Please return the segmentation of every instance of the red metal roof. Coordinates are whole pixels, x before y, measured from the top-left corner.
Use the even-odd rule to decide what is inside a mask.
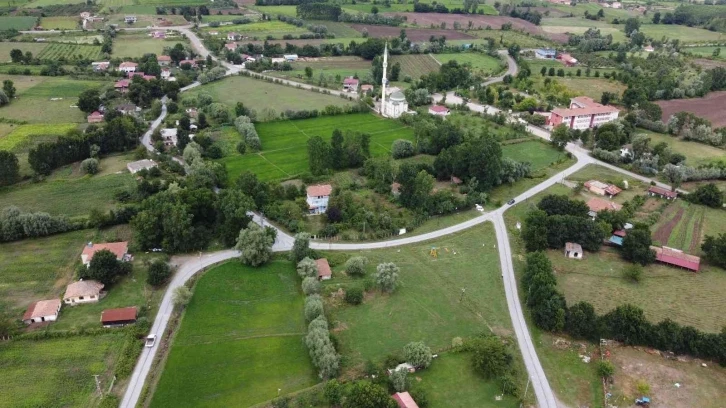
[[[699,257],[687,254],[681,251],[666,247],[657,247],[651,246],[650,248],[656,252],[656,260],[665,263],[685,268],[693,271],[698,272],[700,268],[700,259]]]
[[[438,105],[433,105],[429,107],[429,110],[442,113],[444,112],[448,112],[449,110],[446,106]]]
[[[419,408],[416,403],[408,392],[401,393],[397,393],[391,396],[397,403],[400,408]]]
[[[627,233],[625,230],[617,230],[613,232],[613,235],[621,237],[625,237]]]
[[[108,323],[112,323],[130,321],[135,321],[137,316],[137,311],[136,307],[125,307],[127,308],[122,308],[103,310],[101,318],[101,322],[105,324]]]
[[[344,84],[349,85],[358,84],[359,80],[354,78],[345,78],[343,82]]]
[[[123,260],[124,255],[128,253],[128,242],[124,241],[122,242],[118,242],[98,244],[91,244],[84,246],[82,253],[82,259],[85,257],[84,263],[91,260],[97,251],[104,250],[108,250],[117,256],[117,260]]]
[[[677,196],[677,192],[671,191],[667,189],[655,186],[651,186],[647,191],[655,194],[664,196],[670,198],[676,198]]]

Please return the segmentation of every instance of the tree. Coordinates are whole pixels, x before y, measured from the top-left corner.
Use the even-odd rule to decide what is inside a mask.
[[[308,277],[303,278],[302,287],[303,292],[306,296],[313,294],[319,294],[321,289],[321,285],[319,281],[314,277]]]
[[[310,241],[311,235],[305,232],[302,232],[295,235],[294,243],[291,251],[289,255],[290,260],[291,260],[296,264],[301,261],[305,258],[309,256],[311,252],[310,247]]]
[[[82,161],[80,167],[83,172],[87,174],[92,175],[98,173],[99,169],[99,163],[98,159],[93,158],[89,158]]]
[[[152,262],[149,266],[147,276],[147,283],[152,286],[159,286],[167,281],[171,274],[171,268],[167,263],[162,260],[158,259]]]
[[[397,273],[401,270],[393,263],[382,263],[377,266],[377,270],[375,276],[375,280],[378,286],[385,292],[394,292],[398,284],[398,280],[399,274]]]
[[[274,234],[272,234],[255,223],[250,223],[248,227],[240,231],[235,249],[241,252],[240,257],[240,261],[244,264],[256,267],[262,265],[270,260],[272,253],[272,246],[275,240]]]
[[[661,13],[659,12],[655,12],[652,19],[653,24],[659,24],[659,23],[661,20]]]
[[[304,70],[305,71],[305,75],[309,81],[312,78],[313,74],[313,70],[311,67],[307,66]]]
[[[632,345],[645,344],[649,337],[649,333],[652,331],[652,327],[645,317],[643,310],[635,306],[628,304],[620,306],[603,316],[603,320],[608,330],[607,335],[617,341],[623,342],[627,345]]]
[[[16,155],[8,151],[0,150],[0,186],[7,186],[15,183],[20,180],[19,163]]]
[[[652,245],[651,234],[647,227],[643,227],[639,228],[635,228],[630,230],[623,240],[621,251],[623,258],[632,262],[645,266],[655,261],[655,252],[649,248]]]
[[[351,388],[343,404],[343,408],[395,408],[399,405],[389,396],[388,390],[381,386],[366,380],[356,382]]]
[[[363,289],[357,285],[352,287],[348,287],[345,292],[345,301],[350,304],[354,305],[358,305],[362,303],[364,295]]]
[[[91,279],[96,280],[108,286],[112,285],[120,276],[128,274],[131,269],[132,264],[118,261],[116,255],[107,249],[103,249],[94,253],[94,254],[87,269],[83,271],[81,275],[85,279]]]
[[[432,358],[432,354],[431,349],[422,342],[410,342],[404,347],[403,352],[405,361],[417,368],[426,368],[430,365]]]
[[[352,276],[356,276],[360,277],[365,275],[365,268],[368,262],[367,258],[363,256],[356,256],[348,259],[345,264],[345,270],[348,275]]]
[[[663,170],[663,174],[668,180],[674,188],[678,188],[683,180],[684,174],[684,170],[681,166],[677,166],[669,163],[664,166]]]
[[[634,265],[629,265],[623,269],[622,274],[623,278],[628,281],[634,283],[638,283],[641,281],[643,273],[643,269],[641,265],[637,264],[632,264]]]
[[[631,35],[634,31],[638,31],[640,28],[640,22],[638,18],[628,18],[625,23],[625,27],[624,29],[626,36],[630,37]]]
[[[101,104],[101,100],[97,89],[89,89],[82,92],[79,96],[77,104],[78,108],[85,113],[89,114],[97,110]]]
[[[247,227],[252,219],[247,213],[255,209],[255,204],[251,197],[237,189],[223,189],[218,196],[217,207],[217,229],[224,244],[228,246],[234,246],[240,230]]]
[[[391,150],[392,155],[393,159],[400,159],[412,156],[415,154],[415,149],[413,144],[411,141],[403,139],[398,139],[393,142]]]
[[[565,327],[565,331],[572,336],[576,338],[583,338],[592,341],[598,340],[598,317],[595,312],[594,308],[590,303],[584,302],[578,302],[567,309]]]
[[[302,278],[313,277],[317,277],[318,271],[316,261],[308,257],[303,258],[297,265],[297,271],[298,275]]]
[[[10,56],[13,63],[21,63],[23,60],[23,54],[22,50],[18,49],[12,49],[10,53]]]
[[[307,143],[308,147],[308,153],[310,170],[313,175],[323,175],[330,168],[331,158],[330,145],[319,136],[309,138]]]
[[[556,125],[551,134],[551,144],[558,149],[562,151],[570,140],[571,140],[570,133],[568,126],[564,124]]]
[[[340,383],[335,379],[331,379],[325,384],[323,394],[328,403],[332,406],[337,406],[341,404],[343,396],[343,389]]]
[[[546,76],[547,72],[547,67],[545,66],[543,66],[540,71],[540,72],[542,76]]]
[[[304,312],[305,317],[308,322],[312,321],[323,314],[324,310],[322,299],[319,294],[315,294],[305,297]]]
[[[390,376],[391,382],[395,391],[398,392],[402,392],[406,391],[407,385],[407,377],[408,371],[404,369],[400,369],[393,371]]]
[[[687,195],[688,200],[693,202],[715,208],[721,208],[723,205],[723,199],[724,195],[713,182],[700,186],[691,194]]]
[[[173,294],[173,303],[175,307],[182,308],[188,304],[192,297],[192,293],[190,289],[183,285],[174,289]]]
[[[3,90],[8,97],[8,98],[12,99],[16,93],[16,89],[12,80],[4,80],[3,83]]]
[[[704,242],[701,247],[701,248],[705,254],[705,258],[710,262],[714,263],[714,264],[726,269],[726,233],[722,233],[717,236],[706,235]]]
[[[494,379],[499,378],[509,372],[513,363],[513,357],[508,351],[505,344],[496,336],[490,335],[483,338],[478,338],[473,341],[472,365],[477,373],[488,379]]]

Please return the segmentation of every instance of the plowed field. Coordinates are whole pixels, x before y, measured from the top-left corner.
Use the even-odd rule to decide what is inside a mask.
[[[724,112],[726,105],[726,91],[711,92],[707,96],[700,98],[683,99],[675,100],[661,101],[655,102],[662,108],[662,121],[667,122],[670,116],[681,111],[687,111],[711,121],[714,127],[719,127],[726,126],[726,115]]]

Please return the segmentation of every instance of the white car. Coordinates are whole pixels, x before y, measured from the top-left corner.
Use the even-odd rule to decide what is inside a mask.
[[[149,348],[150,348],[154,347],[156,340],[157,337],[156,334],[151,334],[146,337],[145,346]]]

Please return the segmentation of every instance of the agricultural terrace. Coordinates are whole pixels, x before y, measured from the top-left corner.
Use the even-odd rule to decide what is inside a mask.
[[[492,331],[498,334],[511,334],[511,323],[507,309],[493,227],[489,222],[468,230],[430,242],[388,249],[325,254],[333,269],[333,279],[324,283],[324,292],[355,286],[363,285],[363,279],[344,275],[344,261],[350,257],[360,255],[368,258],[367,276],[371,276],[380,262],[393,262],[400,268],[398,289],[391,295],[374,294],[366,297],[362,305],[353,306],[329,300],[326,309],[335,325],[332,329],[339,341],[339,352],[343,354],[344,372],[361,369],[366,361],[382,362],[387,355],[399,353],[406,343],[413,341],[423,341],[436,352],[449,347],[454,337],[465,337]],[[437,255],[432,255],[432,247]]]
[[[436,54],[435,57],[441,64],[454,60],[461,64],[470,64],[474,71],[486,75],[496,74],[506,68],[506,64],[501,60],[482,53],[468,52],[464,53],[444,54]]]
[[[695,55],[700,56],[713,58],[719,60],[726,60],[726,46],[721,47],[709,46],[711,47],[706,46],[702,47],[690,47],[686,48],[686,51]],[[721,48],[722,52],[720,52],[718,56],[714,57],[713,53],[717,48]]]
[[[57,17],[45,17],[41,18],[40,24],[44,29],[67,30],[72,30],[77,29],[81,27],[80,18],[76,16],[59,16]]]
[[[271,109],[278,113],[288,110],[303,110],[322,109],[326,106],[352,104],[353,102],[339,97],[272,83],[265,81],[244,76],[232,76],[191,89],[182,95],[196,95],[200,93],[207,93],[217,102],[226,104],[233,108],[237,102],[241,102],[246,106],[259,112]]]
[[[269,35],[298,34],[306,33],[310,32],[305,27],[299,27],[276,20],[272,20],[270,21],[263,21],[240,25],[226,25],[218,27],[207,27],[203,29],[207,34],[211,31],[216,31],[221,34],[225,34],[229,32],[237,32],[243,35],[262,37]]]
[[[0,108],[0,117],[32,123],[86,123],[86,115],[75,106],[79,94],[86,89],[100,88],[109,82],[77,80],[61,77],[28,76],[10,75],[0,75],[0,81],[7,80],[13,81],[17,90],[16,97],[11,103]]]
[[[146,54],[152,53],[157,55],[162,55],[165,48],[173,47],[177,43],[183,43],[186,41],[180,38],[167,40],[152,38],[145,34],[141,35],[137,34],[119,35],[114,39],[112,53],[114,57],[138,58]]]
[[[99,399],[94,378],[98,374],[104,388],[109,386],[113,377],[113,368],[120,355],[124,340],[124,333],[117,332],[95,336],[77,336],[39,341],[25,340],[17,340],[0,343],[0,354],[3,360],[3,368],[0,372],[0,381],[3,385],[3,397],[0,401],[0,407],[27,406],[96,406]]]
[[[641,26],[641,31],[647,36],[658,39],[665,37],[669,39],[676,39],[683,43],[703,43],[722,42],[726,40],[726,34],[712,31],[700,28],[690,27],[682,25],[647,24]]]
[[[391,56],[391,60],[390,64],[401,63],[401,74],[400,79],[406,76],[410,76],[413,79],[417,79],[432,72],[439,72],[440,63],[430,55],[426,54],[409,54],[407,55],[397,55]]]
[[[3,29],[29,30],[35,26],[37,19],[36,17],[28,16],[0,16],[0,27],[3,27]]]
[[[299,288],[300,282],[293,265],[288,260],[278,260],[258,268],[247,267],[234,260],[209,270],[197,281],[192,300],[187,307],[180,328],[175,336],[161,376],[151,401],[151,407],[251,406],[313,385],[319,381],[302,340],[306,329],[303,313],[303,296]]]
[[[298,80],[306,78],[305,73],[305,68],[310,67],[313,71],[312,82],[319,83],[321,74],[325,78],[330,88],[338,89],[342,87],[342,77],[354,76],[362,77],[371,70],[371,62],[358,57],[348,56],[342,57],[303,58],[292,64],[293,71],[276,71],[269,73],[275,77]]]
[[[220,160],[226,165],[230,179],[234,180],[238,175],[247,170],[254,172],[262,180],[279,180],[293,178],[309,171],[309,163],[307,149],[307,140],[313,136],[319,136],[329,141],[335,129],[356,131],[371,134],[370,150],[373,156],[388,155],[393,141],[400,139],[413,139],[413,131],[396,121],[384,119],[368,113],[360,113],[343,116],[332,116],[301,120],[269,122],[255,125],[264,149],[258,153],[235,154]]]
[[[50,60],[57,61],[60,59],[64,58],[68,60],[75,59],[89,59],[93,60],[101,58],[101,46],[90,45],[55,43],[51,43],[38,54],[36,56],[42,60]]]

